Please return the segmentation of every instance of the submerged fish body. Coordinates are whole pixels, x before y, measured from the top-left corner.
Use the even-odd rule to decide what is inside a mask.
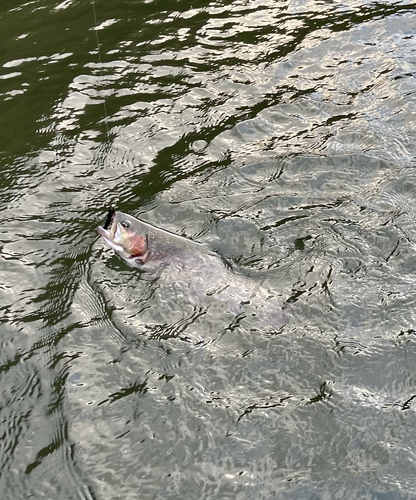
[[[109,230],[100,226],[97,228],[99,233],[107,243],[131,266],[145,271],[167,266],[176,266],[190,270],[201,270],[207,267],[225,270],[225,266],[220,257],[201,244],[154,226],[122,212],[115,212]]]
[[[275,326],[280,326],[283,322],[282,307],[284,302],[273,300],[275,296],[255,282],[243,276],[236,274],[225,263],[220,256],[201,244],[156,227],[122,212],[116,211],[112,216],[108,230],[101,226],[96,229],[106,242],[110,246],[131,266],[144,271],[161,271],[166,282],[182,283],[187,290],[192,301],[216,298],[222,303],[224,309],[238,315],[243,314],[257,315]],[[251,314],[246,310],[251,307]]]

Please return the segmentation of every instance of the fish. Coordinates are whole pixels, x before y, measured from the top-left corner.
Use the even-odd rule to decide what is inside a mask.
[[[178,235],[111,208],[108,214],[106,224],[97,228],[98,233],[104,240],[128,265],[141,271],[161,271],[166,280],[185,285],[193,301],[195,297],[218,298],[226,310],[238,314],[258,315],[278,326],[284,323],[282,312],[286,305],[279,299],[275,301],[275,295],[243,275],[236,274],[227,260],[203,244]],[[251,307],[251,312],[246,311]]]
[[[154,269],[158,267],[175,266],[181,268],[194,269],[209,268],[215,270],[226,268],[226,263],[218,254],[208,249],[204,245],[152,225],[125,213],[110,208],[105,227],[98,226],[97,231],[104,240],[129,266],[137,268],[143,271]]]

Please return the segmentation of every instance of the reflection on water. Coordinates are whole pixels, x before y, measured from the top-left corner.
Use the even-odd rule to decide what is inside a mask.
[[[166,1],[95,3],[102,64],[98,60],[93,11],[89,3],[34,1],[15,5],[5,2],[0,8],[0,26],[5,45],[0,64],[1,167],[0,276],[1,335],[0,498],[137,499],[188,498],[271,499],[327,498],[414,499],[415,411],[415,190],[415,5],[408,2],[221,1],[192,3]],[[248,293],[257,300],[235,310],[216,293],[181,276],[172,280],[131,270],[97,239],[96,230],[111,203],[153,224],[205,244],[232,264],[234,275],[218,276],[219,283],[227,284],[239,307]],[[285,324],[273,318],[274,305],[287,304]],[[108,114],[109,139],[106,132],[104,100]]]

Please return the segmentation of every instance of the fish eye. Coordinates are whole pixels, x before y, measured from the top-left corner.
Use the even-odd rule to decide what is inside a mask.
[[[121,223],[121,225],[125,228],[129,228],[131,224],[130,221],[126,220],[123,220]]]

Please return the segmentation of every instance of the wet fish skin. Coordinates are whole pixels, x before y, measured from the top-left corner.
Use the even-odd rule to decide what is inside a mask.
[[[100,235],[129,265],[144,271],[162,270],[165,282],[180,283],[187,289],[190,299],[194,301],[209,297],[216,297],[225,309],[238,315],[255,313],[264,322],[277,327],[286,322],[283,313],[284,303],[279,297],[277,301],[269,291],[250,279],[233,272],[231,266],[227,266],[221,257],[202,244],[177,235],[121,212],[117,211],[114,215],[109,229],[97,228]]]
[[[114,213],[110,228],[106,229],[100,226],[96,229],[106,242],[110,246],[131,266],[144,270],[149,270],[161,265],[177,265],[188,268],[203,268],[208,266],[217,270],[226,268],[219,255],[206,248],[203,244],[198,243],[147,223],[123,212],[118,211]]]

